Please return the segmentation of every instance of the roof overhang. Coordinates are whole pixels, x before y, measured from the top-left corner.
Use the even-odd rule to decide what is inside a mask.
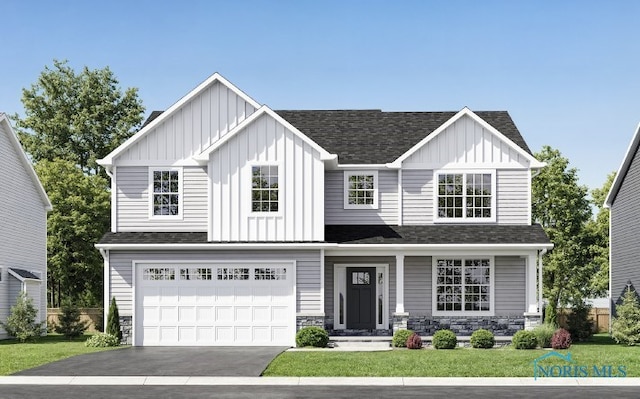
[[[604,206],[609,209],[613,204],[633,160],[635,154],[640,144],[640,122],[636,128],[634,135],[627,149],[624,157],[605,200]]]
[[[41,278],[26,270],[17,268],[9,268],[8,271],[9,274],[17,279],[21,282],[30,281],[36,281],[40,282]]]

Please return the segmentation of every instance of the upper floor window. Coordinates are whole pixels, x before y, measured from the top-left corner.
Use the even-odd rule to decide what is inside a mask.
[[[178,217],[182,215],[182,197],[181,193],[182,187],[182,174],[180,169],[170,168],[165,169],[150,169],[151,213],[151,217]]]
[[[436,174],[436,220],[443,221],[495,221],[495,172],[476,172],[472,173],[450,172],[441,172]]]
[[[344,209],[356,209],[361,208],[378,209],[378,175],[377,171],[354,171],[352,172],[345,172],[344,177]]]
[[[263,165],[261,166],[252,166],[252,212],[279,212],[279,188],[278,165]]]

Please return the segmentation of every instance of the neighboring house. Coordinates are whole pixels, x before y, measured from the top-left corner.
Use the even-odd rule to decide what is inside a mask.
[[[2,204],[0,218],[0,321],[5,321],[20,292],[25,292],[31,297],[38,312],[37,321],[46,321],[47,263],[47,228],[47,212],[53,208],[29,160],[25,154],[5,114],[0,113],[0,204]],[[7,338],[6,332],[0,327],[0,339]]]
[[[615,316],[615,305],[621,302],[622,297],[630,282],[632,290],[637,290],[633,286],[640,287],[640,267],[638,261],[640,257],[640,245],[638,245],[638,231],[640,227],[640,155],[638,151],[640,144],[640,124],[635,133],[605,201],[605,206],[610,208],[610,268],[609,295],[611,314]]]
[[[394,328],[408,327],[426,335],[445,327],[465,335],[482,326],[504,336],[540,321],[540,299],[536,277],[543,252],[553,247],[541,227],[531,223],[531,179],[542,166],[530,151],[507,112],[386,112],[377,110],[313,111],[274,111],[251,98],[216,73],[163,113],[154,112],[141,130],[100,162],[112,177],[112,230],[97,244],[105,260],[105,303],[116,297],[126,338],[135,345],[295,345],[294,334],[301,326],[318,325],[335,334],[391,335]]]

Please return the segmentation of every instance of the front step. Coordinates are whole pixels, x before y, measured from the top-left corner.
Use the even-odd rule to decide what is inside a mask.
[[[348,350],[391,350],[391,336],[329,336],[329,346],[337,349]]]

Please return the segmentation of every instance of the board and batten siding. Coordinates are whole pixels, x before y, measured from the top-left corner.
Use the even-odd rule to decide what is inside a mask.
[[[211,205],[212,213],[211,241],[324,241],[324,164],[317,150],[268,114],[264,114],[211,154],[209,163],[212,185]],[[252,166],[273,165],[278,165],[279,205],[279,212],[251,212]]]
[[[130,161],[170,161],[182,160],[198,154],[218,140],[257,110],[254,107],[220,82],[214,82],[211,86],[189,101],[122,154],[118,156],[118,165]]]
[[[132,262],[156,262],[160,263],[173,262],[179,263],[200,262],[223,263],[227,261],[245,261],[249,262],[274,261],[296,262],[296,282],[295,286],[297,309],[298,313],[311,312],[316,313],[321,311],[320,274],[321,263],[319,250],[311,251],[294,251],[288,250],[266,251],[246,251],[241,252],[235,251],[110,251],[110,274],[111,278],[110,291],[110,296],[116,298],[120,314],[124,316],[132,315],[133,294],[132,287],[133,282],[132,271]]]
[[[496,175],[496,219],[499,224],[531,224],[530,207],[530,197],[529,170],[514,170],[498,169]]]
[[[430,168],[438,168],[447,165],[492,165],[499,164],[525,168],[529,168],[529,161],[509,144],[488,130],[468,116],[463,116],[428,142],[405,160],[403,162],[403,168],[422,167],[427,164]]]
[[[640,289],[640,247],[638,243],[638,232],[640,228],[640,153],[636,150],[616,197],[611,206],[610,216],[611,220],[611,235],[610,239],[611,251],[611,279],[610,296],[614,305],[620,299],[627,287],[627,282],[631,281],[636,291]]]
[[[22,162],[22,154],[18,152],[8,135],[14,133],[8,132],[0,122],[0,190],[0,202],[2,206],[2,213],[0,227],[0,265],[2,281],[0,281],[0,320],[4,321],[15,301],[15,294],[10,292],[9,281],[15,278],[8,275],[8,267],[17,268],[39,273],[43,278],[41,285],[40,315],[46,314],[46,271],[47,259],[46,240],[47,234],[46,225],[47,213],[41,196],[31,177],[30,172]],[[0,328],[0,338],[4,336],[4,330]]]
[[[150,188],[149,167],[121,167],[116,168],[117,190],[117,198],[116,227],[118,232],[133,231],[141,232],[146,231],[207,231],[207,177],[205,167],[183,167],[183,214],[181,219],[163,219],[150,217],[150,201],[149,196]]]
[[[325,224],[397,224],[398,218],[398,172],[394,170],[380,170],[378,173],[378,209],[344,209],[344,201],[345,197],[344,188],[344,177],[345,171],[326,171],[325,176]]]

